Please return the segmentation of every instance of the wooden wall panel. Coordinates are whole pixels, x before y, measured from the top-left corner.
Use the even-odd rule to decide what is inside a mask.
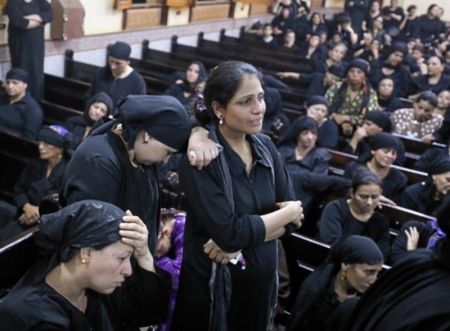
[[[161,24],[162,8],[159,7],[157,8],[127,9],[129,10],[124,11],[124,16],[123,28],[124,30],[139,29],[144,29],[153,26],[158,26]]]
[[[192,7],[191,12],[191,22],[203,21],[219,19],[224,19],[229,17],[230,8],[230,4],[213,4],[209,5],[199,5],[195,7]]]
[[[264,4],[251,4],[250,12],[250,16],[256,16],[263,15],[268,13],[268,5]]]

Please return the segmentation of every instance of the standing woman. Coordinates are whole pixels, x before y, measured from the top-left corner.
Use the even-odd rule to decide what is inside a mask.
[[[180,180],[187,199],[187,215],[184,248],[184,258],[181,270],[180,283],[172,330],[267,330],[276,300],[277,250],[277,239],[286,232],[285,226],[292,224],[298,228],[303,215],[300,201],[292,201],[294,195],[288,175],[270,138],[260,134],[265,110],[264,94],[258,72],[251,64],[231,61],[222,63],[214,69],[206,83],[204,93],[205,104],[198,113],[198,118],[204,123],[211,123],[211,132],[224,149],[221,155],[202,171],[192,168],[185,157],[180,167]],[[227,263],[235,257],[234,263]]]
[[[9,0],[6,5],[5,12],[9,19],[8,34],[8,41],[12,67],[22,68],[30,73],[30,91],[33,97],[38,100],[43,97],[44,76],[43,75],[45,50],[44,37],[44,25],[52,21],[53,16],[50,4],[47,0]]]

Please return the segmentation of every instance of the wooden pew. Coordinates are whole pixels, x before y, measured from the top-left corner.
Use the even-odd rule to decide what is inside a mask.
[[[435,217],[417,212],[409,209],[398,206],[393,206],[382,203],[382,208],[378,210],[385,215],[390,221],[390,228],[398,231],[406,222],[414,220],[415,221],[419,221],[425,223],[431,220],[435,220]],[[394,230],[391,234],[397,234]]]
[[[406,155],[407,159],[410,159],[408,166],[413,167],[415,163],[420,157],[424,153],[430,148],[448,148],[445,144],[434,142],[431,144],[427,144],[417,139],[402,135],[394,133],[393,134],[401,140],[404,146],[406,151]]]
[[[50,125],[53,124],[61,124],[65,122],[69,118],[73,116],[82,115],[83,113],[82,111],[56,104],[46,100],[40,100],[40,104],[44,112],[44,119],[45,123]]]
[[[75,79],[58,77],[50,74],[45,74],[45,87],[44,100],[70,108],[78,110],[83,111],[85,106],[85,96],[89,88],[89,84]]]
[[[330,149],[329,150],[331,155],[330,166],[330,173],[336,175],[342,176],[346,165],[351,162],[357,160],[357,156]],[[392,165],[392,167],[401,171],[407,176],[409,185],[418,182],[425,181],[427,177],[427,173],[407,168],[395,165]]]
[[[17,235],[7,240],[0,243],[0,265],[2,266],[0,269],[0,297],[5,296],[15,284],[34,263],[37,255],[37,252],[33,236],[38,230],[38,226],[36,225]]]

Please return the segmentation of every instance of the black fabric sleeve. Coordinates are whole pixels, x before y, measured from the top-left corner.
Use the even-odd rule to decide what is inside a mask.
[[[318,239],[325,243],[332,244],[343,235],[342,223],[344,222],[343,217],[342,208],[340,208],[342,204],[342,200],[336,200],[338,201],[333,201],[327,204],[318,223]]]
[[[9,19],[9,24],[15,28],[18,29],[22,30],[26,30],[28,26],[29,22],[29,20],[23,18],[23,14],[19,6],[20,6],[18,1],[8,1],[6,5],[5,12]]]

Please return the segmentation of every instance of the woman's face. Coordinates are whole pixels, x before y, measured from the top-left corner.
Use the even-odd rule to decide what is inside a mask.
[[[121,76],[126,70],[128,66],[129,62],[130,61],[118,59],[110,56],[108,59],[108,64],[112,74],[116,78]]]
[[[419,100],[418,102],[414,102],[414,119],[420,122],[424,122],[432,118],[433,111],[434,109],[433,105],[429,102],[425,100]]]
[[[186,72],[186,79],[189,84],[196,84],[199,78],[200,69],[198,64],[194,63],[192,63],[188,68]]]
[[[309,42],[308,42],[310,47],[317,47],[319,45],[320,41],[320,40],[319,36],[315,35],[314,35],[309,38]]]
[[[369,120],[365,119],[363,123],[363,126],[365,129],[368,137],[373,137],[379,133],[380,133],[384,130],[382,128],[373,122]]]
[[[450,188],[450,172],[440,174],[436,174],[432,176],[433,182],[435,186],[437,191],[444,195],[445,195],[449,192]]]
[[[305,130],[300,133],[299,134],[297,140],[297,145],[305,149],[311,148],[315,146],[317,139],[317,134],[315,131],[311,130]]]
[[[341,62],[344,57],[346,52],[346,48],[342,45],[338,45],[334,47],[334,48],[330,50],[330,54],[329,55],[331,59],[335,62]]]
[[[26,93],[27,85],[25,82],[19,80],[13,79],[7,79],[5,82],[5,88],[7,93],[9,97],[17,97],[25,94]]]
[[[442,109],[446,109],[450,108],[450,90],[445,90],[441,92],[440,92],[437,97],[437,103],[439,108]]]
[[[63,152],[63,149],[50,144],[43,141],[38,141],[38,146],[40,157],[40,159],[45,160],[53,160],[61,157]]]
[[[95,250],[91,249],[87,265],[87,287],[101,294],[109,294],[122,285],[127,277],[129,277],[132,273],[130,258],[134,251],[132,247],[121,242],[118,241],[100,250]]]
[[[328,113],[328,110],[326,106],[321,104],[317,104],[315,105],[311,105],[311,106],[307,108],[307,114],[308,116],[313,118],[317,123],[321,124],[325,119]]]
[[[169,158],[176,150],[164,144],[158,140],[150,136],[146,131],[142,130],[137,134],[136,138],[133,151],[134,151],[134,161],[139,164],[147,166],[156,163],[163,162],[167,162]]]
[[[380,3],[378,1],[374,1],[374,3],[373,1],[370,7],[370,10],[373,12],[378,12],[380,9]]]
[[[357,68],[352,68],[348,71],[347,75],[347,79],[351,85],[362,85],[365,80],[366,77],[364,72],[361,69]]]
[[[415,60],[418,61],[422,59],[423,57],[423,52],[421,50],[415,49],[412,52],[412,54]]]
[[[352,200],[359,210],[364,213],[369,213],[373,212],[378,205],[382,194],[382,189],[379,185],[375,184],[363,184],[358,187],[355,192],[352,192]]]
[[[359,264],[360,263],[352,264],[346,264],[342,263],[341,269],[345,272],[347,284],[356,291],[360,293],[364,293],[377,279],[378,275],[382,268],[382,263],[374,264],[369,264],[365,263]]]
[[[388,97],[392,96],[394,89],[394,84],[392,80],[393,79],[384,79],[379,83],[378,92],[379,92],[381,96]]]
[[[295,44],[296,37],[295,32],[287,32],[284,38],[284,46],[291,46]]]
[[[320,24],[321,23],[321,19],[320,15],[316,13],[315,15],[314,13],[311,19],[313,24],[316,25]]]
[[[225,130],[233,134],[252,134],[260,132],[262,128],[263,119],[266,108],[264,97],[264,93],[259,80],[257,76],[252,74],[244,74],[238,89],[226,106],[225,109],[213,102],[213,106],[216,116],[223,117],[223,123],[221,126]]]
[[[383,27],[383,18],[381,17],[379,17],[373,21],[373,26],[378,29],[382,29]]]
[[[436,57],[432,57],[427,61],[427,65],[428,73],[430,76],[439,75],[443,72],[444,68],[444,67],[440,60]]]
[[[108,107],[102,102],[95,102],[91,104],[88,114],[91,120],[96,121],[106,116],[108,112]]]
[[[379,149],[372,151],[371,152],[375,161],[379,167],[386,168],[390,167],[395,161],[397,157],[397,152],[395,149],[391,148],[379,148]]]

